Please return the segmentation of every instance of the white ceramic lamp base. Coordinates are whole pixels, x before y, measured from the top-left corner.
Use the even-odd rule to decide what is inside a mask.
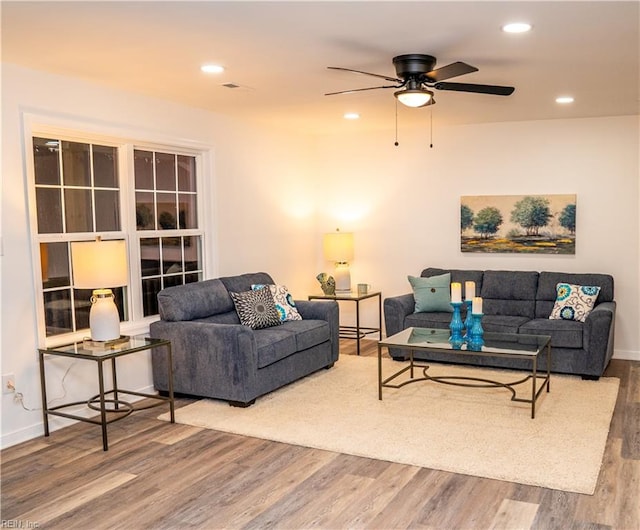
[[[118,311],[114,301],[114,296],[111,289],[97,289],[93,291],[91,300],[92,304],[90,312],[90,321],[91,339],[94,341],[108,341],[120,338],[120,319]]]
[[[345,294],[351,292],[351,280],[349,267],[348,263],[344,262],[335,263],[336,265],[334,276],[335,280],[336,294]]]

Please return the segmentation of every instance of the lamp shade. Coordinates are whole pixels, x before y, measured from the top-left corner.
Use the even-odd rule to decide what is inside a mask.
[[[71,242],[72,263],[74,282],[74,288],[85,289],[106,288],[123,286],[128,283],[128,272],[125,240],[118,240],[102,241]]]
[[[352,260],[354,254],[353,233],[336,231],[334,232],[325,234],[323,240],[323,250],[324,256],[327,261],[340,262],[348,262]]]

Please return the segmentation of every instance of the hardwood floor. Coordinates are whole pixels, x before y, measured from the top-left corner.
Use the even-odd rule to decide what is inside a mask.
[[[640,362],[613,360],[605,374],[622,380],[596,492],[590,496],[462,475],[316,450],[155,420],[161,409],[145,410],[109,426],[110,450],[103,453],[99,427],[81,423],[1,451],[2,504],[1,509],[2,528],[117,529],[326,528],[515,529],[640,529]],[[341,355],[356,353],[353,341],[341,341]],[[375,341],[363,341],[363,355],[376,355]],[[193,401],[180,399],[178,407]]]

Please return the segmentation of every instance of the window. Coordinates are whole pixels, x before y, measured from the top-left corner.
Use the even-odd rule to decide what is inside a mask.
[[[121,232],[120,209],[120,192],[117,159],[119,150],[115,147],[47,138],[33,137],[33,148],[36,206],[46,337],[72,332],[89,327],[89,317],[91,290],[72,288],[70,242],[85,239],[78,234],[104,232]],[[127,319],[125,288],[112,289],[122,321]]]
[[[136,226],[140,239],[140,261],[144,316],[157,314],[157,293],[163,288],[197,281],[202,278],[202,241],[198,229],[196,178],[196,157],[160,152],[134,150]]]
[[[88,139],[67,139],[59,135],[42,134],[32,136],[34,199],[36,226],[36,252],[42,279],[40,296],[44,317],[45,337],[51,337],[77,332],[89,327],[89,318],[91,290],[74,288],[70,247],[72,241],[90,240],[99,235],[104,239],[125,239],[128,243],[131,285],[113,290],[121,321],[135,320],[158,314],[156,295],[162,288],[197,281],[203,278],[203,231],[198,222],[197,173],[199,154],[167,149],[160,151],[117,142],[92,141]],[[135,215],[124,215],[135,210]]]

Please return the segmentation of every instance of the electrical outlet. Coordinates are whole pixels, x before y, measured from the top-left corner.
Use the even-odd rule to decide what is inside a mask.
[[[6,374],[2,376],[2,394],[8,394],[15,393],[15,378],[14,374]]]

